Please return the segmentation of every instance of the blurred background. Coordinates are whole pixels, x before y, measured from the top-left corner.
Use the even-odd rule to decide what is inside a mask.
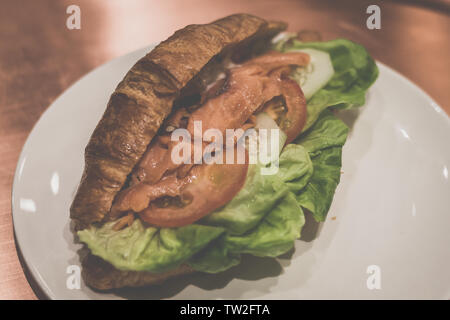
[[[15,246],[11,215],[11,188],[15,166],[21,149],[32,127],[51,102],[79,78],[101,64],[134,50],[165,39],[178,29],[188,24],[209,22],[229,14],[243,12],[254,14],[267,19],[288,21],[290,31],[318,30],[324,40],[343,37],[363,44],[377,60],[395,69],[416,83],[429,94],[450,114],[450,57],[450,0],[398,0],[394,1],[334,0],[251,0],[219,0],[161,1],[139,0],[39,0],[0,0],[0,146],[1,150],[0,183],[0,299],[24,299],[45,298],[28,276],[28,272],[23,270]],[[66,27],[67,7],[74,4],[81,8],[81,30],[70,30]],[[366,26],[367,6],[377,4],[381,10],[381,29],[369,30]]]

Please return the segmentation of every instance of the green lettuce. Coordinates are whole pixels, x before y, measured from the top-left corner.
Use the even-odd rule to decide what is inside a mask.
[[[114,222],[107,223],[99,228],[92,227],[78,232],[79,240],[87,244],[92,253],[113,264],[117,269],[124,270],[128,270],[162,272],[169,270],[178,266],[207,245],[213,240],[226,231],[222,228],[212,227],[197,225],[189,225],[178,228],[166,228],[144,227],[138,218],[132,225],[121,230],[117,231],[113,230]]]
[[[303,211],[297,202],[293,194],[289,193],[280,201],[278,205],[268,212],[258,225],[257,227],[242,236],[236,236],[228,235],[226,240],[231,252],[240,253],[246,253],[262,257],[266,256],[271,257],[276,257],[286,252],[292,248],[295,240],[300,237],[300,233],[305,221]]]
[[[297,195],[297,200],[301,206],[309,210],[317,221],[324,221],[327,213],[330,206],[337,186],[340,180],[341,170],[341,161],[342,147],[346,140],[348,132],[348,127],[328,110],[325,110],[310,130],[307,131],[300,135],[295,142],[305,147],[308,152],[314,168],[313,173],[304,190]]]
[[[260,175],[260,165],[250,165],[245,184],[238,194],[226,205],[220,210],[215,211],[200,221],[205,224],[223,227],[227,229],[230,234],[243,234],[258,224],[267,212],[274,208],[277,204],[286,194],[289,190],[284,184],[282,180],[276,175]]]
[[[302,209],[292,193],[288,193],[275,207],[268,211],[264,217],[256,227],[243,235],[234,235],[227,233],[191,259],[189,260],[189,264],[195,269],[202,272],[215,273],[223,271],[239,263],[241,254],[251,254],[255,256],[266,257],[276,257],[290,250],[294,244],[294,240],[300,237],[300,232],[305,220]]]
[[[291,191],[295,193],[301,191],[306,186],[314,172],[314,167],[309,155],[306,148],[300,144],[288,144],[284,149],[279,159],[279,170],[277,174],[288,188]]]
[[[284,182],[288,181],[294,184],[306,184],[304,179],[312,174],[312,163],[305,148],[295,144],[284,150],[280,156],[279,174],[273,175],[261,175],[260,165],[255,165],[252,169],[250,175],[243,188],[234,199],[241,199],[237,202],[232,201],[223,208],[214,212],[201,222],[210,223],[224,228],[228,231],[210,246],[205,249],[190,260],[189,264],[195,269],[200,271],[214,273],[222,271],[238,263],[242,254],[251,254],[257,256],[276,257],[290,250],[294,244],[294,240],[300,237],[300,232],[305,221],[303,211],[289,187]],[[290,170],[290,165],[294,168],[301,168],[302,170]],[[270,200],[264,203],[264,199]],[[296,152],[296,157],[292,155]]]
[[[300,136],[292,143],[284,147],[279,158],[279,169],[276,175],[261,175],[261,164],[250,166],[244,186],[231,202],[196,223],[178,228],[164,228],[144,227],[138,219],[130,226],[118,231],[113,231],[113,223],[107,223],[99,227],[94,226],[78,232],[79,239],[88,246],[92,253],[102,258],[121,270],[131,270],[161,272],[175,268],[182,264],[188,264],[196,270],[211,273],[221,272],[240,263],[241,255],[248,254],[264,257],[276,257],[292,249],[295,239],[299,238],[304,224],[304,210],[311,212],[317,221],[324,221],[340,178],[342,148],[348,133],[348,127],[326,108],[352,108],[364,104],[366,90],[376,79],[378,70],[373,60],[361,46],[347,40],[340,39],[331,41],[316,43],[287,42],[277,45],[276,50],[287,51],[306,48],[328,51],[336,73],[326,86],[314,94],[307,102],[307,124]]]

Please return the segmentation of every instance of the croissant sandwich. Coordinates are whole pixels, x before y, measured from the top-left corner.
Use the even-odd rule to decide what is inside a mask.
[[[324,221],[340,179],[341,154],[348,132],[348,127],[329,110],[353,108],[364,104],[365,93],[377,76],[379,70],[364,48],[348,40],[304,41],[299,34],[283,32],[288,25],[245,14],[235,14],[205,25],[189,25],[159,44],[131,68],[112,94],[103,116],[95,129],[85,150],[85,167],[70,213],[77,239],[84,244],[82,257],[83,277],[86,284],[98,290],[149,285],[163,282],[169,278],[193,272],[218,273],[238,265],[243,254],[274,258],[292,249],[305,221],[304,214],[310,214],[318,221]]]

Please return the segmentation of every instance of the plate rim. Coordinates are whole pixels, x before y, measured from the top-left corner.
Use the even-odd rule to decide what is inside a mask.
[[[29,255],[25,254],[26,249],[22,247],[20,238],[21,238],[18,228],[16,218],[18,210],[14,205],[15,191],[17,187],[21,169],[24,159],[24,153],[26,148],[30,142],[31,137],[35,134],[43,118],[46,117],[56,102],[60,100],[64,94],[91,74],[109,66],[118,60],[141,51],[152,50],[157,44],[150,44],[114,58],[100,65],[89,71],[75,81],[65,89],[53,100],[39,117],[28,134],[19,154],[14,172],[13,182],[11,186],[11,212],[13,227],[14,246],[16,247],[17,255],[21,254],[22,260],[20,263],[25,274],[25,269],[22,265],[22,262],[31,273],[27,276],[31,276],[35,282],[47,297],[52,300],[65,299],[56,296],[46,283],[38,271],[29,260]],[[414,82],[399,72],[387,65],[377,60],[375,60],[379,68],[390,73],[399,81],[401,81],[420,94],[430,103],[426,108],[431,108],[433,112],[437,113],[439,117],[446,119],[450,131],[450,115],[423,89]],[[35,291],[25,275],[27,281],[35,294]]]

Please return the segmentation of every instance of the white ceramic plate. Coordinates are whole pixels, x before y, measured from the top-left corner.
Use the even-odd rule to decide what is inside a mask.
[[[123,290],[113,293],[103,294],[92,291],[82,283],[80,289],[69,289],[66,284],[72,265],[79,265],[77,251],[81,246],[74,243],[69,227],[69,209],[82,172],[84,161],[84,149],[93,130],[103,113],[111,93],[130,67],[151,48],[144,48],[105,64],[82,78],[55,101],[42,116],[30,134],[21,154],[15,175],[12,198],[14,226],[18,245],[33,276],[48,296],[55,299],[152,298],[223,299],[345,299],[450,298],[450,185],[449,181],[450,159],[450,122],[448,117],[432,99],[409,81],[384,65],[379,64],[380,76],[369,92],[366,105],[362,108],[341,113],[342,119],[352,128],[343,152],[343,174],[326,222],[319,226],[309,219],[302,236],[305,241],[296,241],[296,250],[278,259],[246,258],[240,266],[218,275],[195,275],[168,281],[164,286]],[[378,284],[373,277],[379,279],[380,288],[369,289],[367,284]]]

